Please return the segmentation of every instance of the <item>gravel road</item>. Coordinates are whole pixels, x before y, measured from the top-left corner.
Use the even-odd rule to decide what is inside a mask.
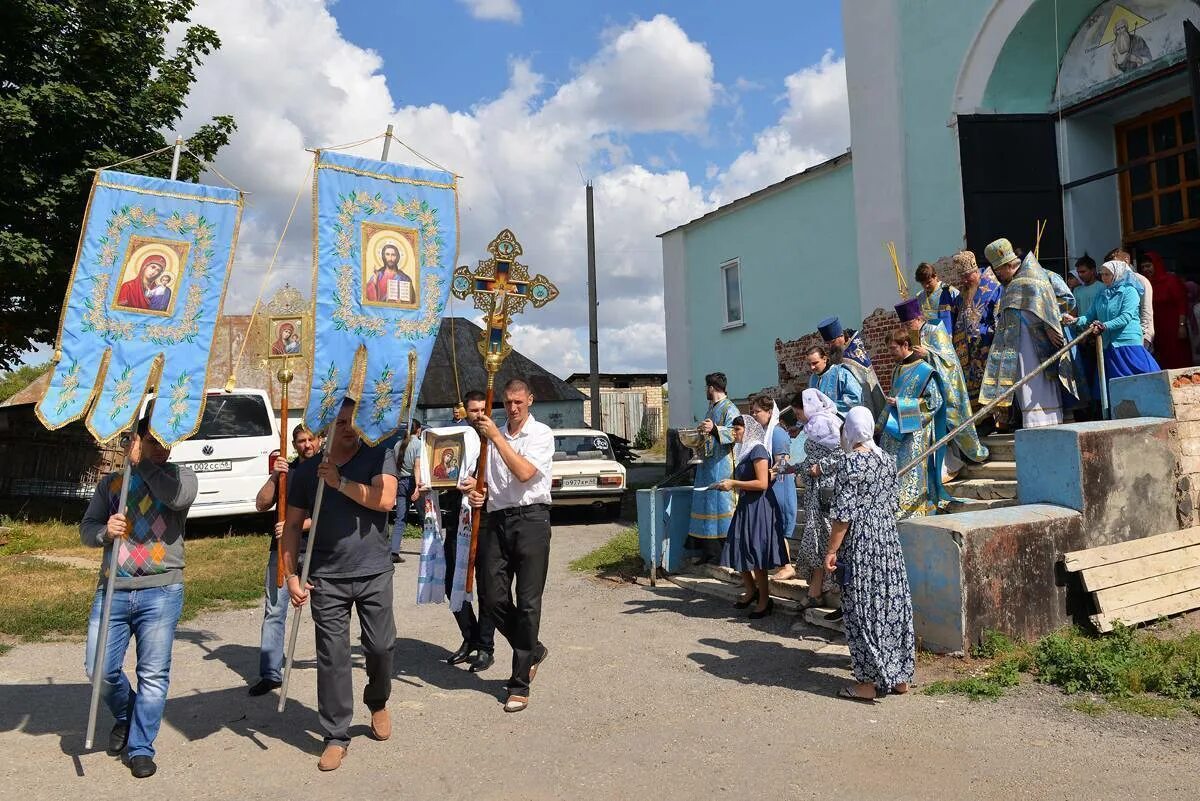
[[[348,758],[339,772],[319,774],[312,631],[305,621],[288,711],[275,714],[276,696],[248,699],[245,689],[257,668],[258,611],[212,613],[181,627],[175,650],[171,692],[159,741],[159,775],[140,784],[113,757],[82,751],[88,693],[79,642],[25,644],[0,657],[1,796],[15,799],[116,798],[147,791],[177,799],[321,798],[638,799],[780,798],[907,799],[1180,799],[1200,797],[1197,737],[1200,726],[1195,720],[1157,721],[1110,715],[1096,720],[1067,709],[1059,693],[1033,686],[995,704],[909,694],[870,707],[831,697],[850,676],[843,648],[787,634],[793,619],[781,615],[752,625],[725,604],[664,583],[657,588],[601,581],[569,572],[565,565],[620,530],[616,524],[557,525],[542,630],[552,654],[538,676],[529,710],[512,716],[501,709],[509,652],[498,638],[497,666],[478,677],[438,661],[459,643],[448,608],[414,606],[416,557],[398,569],[396,675],[392,703],[394,735],[384,744],[366,738],[367,711],[360,707]],[[100,741],[112,723],[103,713]]]

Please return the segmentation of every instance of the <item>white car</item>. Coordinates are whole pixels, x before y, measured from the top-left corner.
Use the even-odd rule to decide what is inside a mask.
[[[169,461],[190,467],[198,477],[198,495],[188,514],[189,519],[209,517],[257,514],[255,500],[257,492],[269,475],[273,454],[279,450],[280,437],[270,398],[265,391],[251,388],[236,388],[230,394],[218,389],[210,389],[207,394],[205,409],[198,430],[188,439],[174,446]]]
[[[626,484],[626,468],[615,460],[608,437],[604,432],[587,429],[563,429],[553,431],[555,447],[553,462],[551,492],[554,506],[589,506],[604,510],[613,517],[619,513]]]

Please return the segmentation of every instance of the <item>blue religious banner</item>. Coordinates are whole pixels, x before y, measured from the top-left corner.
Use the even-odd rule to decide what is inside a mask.
[[[449,292],[458,250],[456,177],[448,172],[402,165],[327,151],[317,151],[314,182],[315,323],[311,387],[304,421],[313,431],[325,430],[361,375],[354,423],[363,438],[374,445],[399,427],[401,414],[418,395]]]
[[[212,340],[233,256],[242,209],[242,193],[232,189],[102,170],[94,180],[60,322],[53,375],[36,411],[41,422],[52,430],[81,419],[98,442],[109,442],[130,427],[157,372],[160,402],[155,403],[150,423],[151,434],[168,448],[192,435],[198,427],[206,397],[206,376]]]

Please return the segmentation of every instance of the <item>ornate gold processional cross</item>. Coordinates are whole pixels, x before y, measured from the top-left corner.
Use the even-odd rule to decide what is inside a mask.
[[[510,315],[523,311],[529,302],[538,309],[556,298],[559,290],[544,276],[538,273],[531,280],[527,266],[516,261],[524,251],[510,229],[503,229],[487,248],[492,257],[479,262],[475,272],[465,265],[456,268],[450,288],[454,296],[462,300],[471,295],[476,309],[483,311],[485,316],[484,330],[478,346],[487,372],[486,411],[490,416],[494,400],[494,382],[501,365],[512,349],[508,341],[507,327]],[[473,591],[475,562],[481,514],[477,512],[472,515],[472,531],[465,588],[468,593]],[[482,492],[486,487],[487,445],[485,441],[481,447],[476,470],[476,490]]]

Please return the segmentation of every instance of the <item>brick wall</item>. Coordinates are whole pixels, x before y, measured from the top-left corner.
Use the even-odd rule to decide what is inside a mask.
[[[899,322],[894,310],[885,310],[880,308],[864,319],[858,328],[862,334],[880,382],[886,392],[890,390],[891,376],[895,363],[887,348],[887,340],[891,332],[898,327]],[[823,344],[819,333],[813,332],[795,340],[785,341],[776,339],[775,348],[781,394],[789,395],[806,387],[810,374],[803,354],[813,345]]]
[[[1200,525],[1200,372],[1188,372],[1177,375],[1173,370],[1170,391],[1176,420],[1177,480],[1177,515],[1181,528]]]

